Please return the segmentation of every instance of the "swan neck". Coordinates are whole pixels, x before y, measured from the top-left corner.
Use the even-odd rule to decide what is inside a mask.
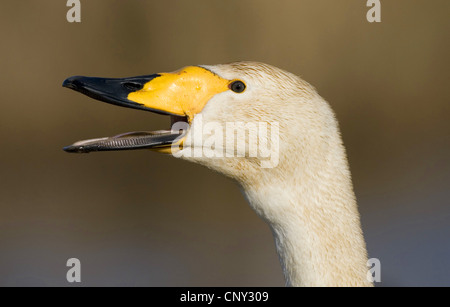
[[[287,285],[292,286],[372,286],[367,277],[367,252],[361,228],[360,219],[351,182],[345,174],[340,177],[336,174],[344,174],[347,172],[336,172],[327,183],[322,177],[312,182],[303,182],[299,185],[286,186],[287,182],[295,183],[296,179],[284,180],[281,186],[273,182],[265,185],[260,185],[256,188],[247,187],[245,192],[251,206],[271,227],[275,240],[277,251],[283,270]]]

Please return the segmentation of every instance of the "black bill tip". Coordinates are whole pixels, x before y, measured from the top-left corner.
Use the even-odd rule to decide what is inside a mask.
[[[62,86],[68,88],[76,90],[82,86],[82,83],[80,82],[83,77],[81,76],[73,76],[64,80]]]
[[[79,76],[74,76],[67,78],[61,86],[74,90],[94,99],[108,103],[124,107],[144,110],[167,115],[169,113],[159,110],[149,108],[141,104],[128,99],[128,94],[141,90],[145,84],[160,76],[159,74],[150,75],[126,78],[103,78]]]

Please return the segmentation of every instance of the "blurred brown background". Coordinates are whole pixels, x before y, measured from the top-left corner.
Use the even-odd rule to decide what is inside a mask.
[[[266,62],[300,75],[315,86],[337,112],[348,153],[370,256],[381,259],[383,286],[450,285],[450,190],[449,53],[449,0],[422,1],[402,0],[382,2],[382,23],[367,23],[365,0],[291,0],[194,0],[190,1],[114,0],[82,1],[82,23],[70,25],[66,20],[66,1],[42,0],[3,1],[0,7],[0,86],[1,94],[0,135],[2,142],[0,165],[0,286],[66,286],[66,260],[79,257],[82,264],[82,286],[282,286],[284,282],[269,228],[253,213],[233,182],[200,166],[146,151],[119,152],[72,155],[63,152],[62,147],[77,140],[138,130],[157,130],[168,126],[167,118],[149,113],[107,105],[61,87],[62,80],[72,75],[123,77],[175,70],[186,65],[224,63],[239,60],[252,60]]]

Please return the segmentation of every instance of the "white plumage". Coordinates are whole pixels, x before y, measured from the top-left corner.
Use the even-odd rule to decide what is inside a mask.
[[[320,97],[312,86],[295,75],[265,64],[250,62],[240,62],[226,65],[202,66],[223,78],[243,80],[247,86],[246,91],[239,95],[229,91],[218,94],[208,101],[201,113],[203,122],[259,122],[278,122],[280,126],[280,152],[279,163],[276,168],[261,168],[259,159],[229,158],[185,157],[185,159],[204,165],[237,180],[250,204],[257,214],[269,224],[273,232],[279,257],[281,261],[287,285],[298,286],[371,286],[367,279],[367,254],[346,156],[335,116],[328,104]],[[185,148],[190,146],[189,142],[184,143]],[[196,123],[195,116],[192,125]]]

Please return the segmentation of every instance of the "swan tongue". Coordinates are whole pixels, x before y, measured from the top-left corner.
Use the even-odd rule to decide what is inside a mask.
[[[132,132],[121,134],[116,136],[85,140],[77,142],[69,146],[64,147],[64,151],[72,153],[86,153],[100,151],[114,151],[123,150],[146,149],[166,147],[170,147],[174,143],[184,134],[180,133],[175,133],[172,131],[164,131],[144,132]]]

